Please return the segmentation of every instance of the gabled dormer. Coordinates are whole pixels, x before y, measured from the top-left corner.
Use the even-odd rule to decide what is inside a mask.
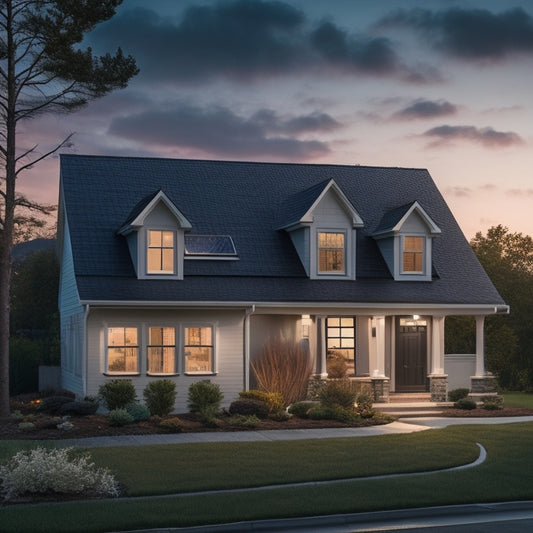
[[[133,209],[124,225],[117,232],[126,238],[132,261],[136,272],[139,279],[183,279],[184,237],[184,233],[192,228],[188,220],[161,189],[141,200]]]
[[[432,277],[432,239],[442,232],[416,200],[414,203],[402,206],[386,213],[372,237],[377,241],[378,246],[391,274],[396,281],[430,281]]]
[[[279,225],[278,229],[287,231],[308,276],[312,279],[356,279],[356,229],[363,226],[363,221],[350,201],[334,180],[321,183],[290,198],[282,208],[283,222]]]

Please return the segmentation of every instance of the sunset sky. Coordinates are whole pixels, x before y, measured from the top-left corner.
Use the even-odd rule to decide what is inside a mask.
[[[20,149],[37,144],[42,153],[71,133],[76,133],[65,153],[109,155],[320,163],[428,168],[468,239],[496,224],[533,236],[533,2],[529,0],[281,0],[125,0],[114,18],[98,27],[86,40],[96,53],[114,52],[118,46],[135,57],[141,72],[126,89],[91,103],[86,109],[71,115],[46,115],[21,125]],[[51,158],[19,178],[19,190],[38,202],[56,203],[58,194],[58,158]]]

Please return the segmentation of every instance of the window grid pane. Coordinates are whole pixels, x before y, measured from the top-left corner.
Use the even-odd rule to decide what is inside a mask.
[[[203,327],[186,327],[184,331],[185,341],[184,351],[185,355],[185,372],[190,373],[200,373],[213,372],[213,361],[212,326]]]
[[[108,329],[107,367],[107,372],[126,373],[138,373],[139,369],[139,359],[138,332],[137,328],[127,327],[113,327]]]
[[[345,272],[345,236],[343,233],[323,232],[318,233],[318,253],[319,273],[339,273],[341,274]]]
[[[175,342],[175,329],[172,327],[149,327],[149,343],[147,348],[148,364],[148,373],[176,373]]]
[[[404,237],[403,264],[403,272],[423,272],[424,237],[412,237]]]
[[[174,231],[148,230],[148,237],[147,262],[147,273],[174,273],[174,252],[175,248],[174,241]]]

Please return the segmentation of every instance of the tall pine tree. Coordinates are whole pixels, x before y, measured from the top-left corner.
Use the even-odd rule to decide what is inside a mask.
[[[69,139],[63,139],[49,152],[41,154],[32,149],[19,152],[17,144],[17,129],[20,123],[44,113],[71,112],[79,109],[90,101],[127,86],[130,79],[138,73],[136,62],[131,56],[124,56],[120,48],[113,55],[95,56],[90,48],[84,48],[81,44],[84,36],[100,23],[109,20],[123,0],[0,0],[0,154],[4,171],[0,178],[0,411],[0,417],[9,416],[9,316],[11,259],[14,236],[15,211],[18,205],[28,205],[28,201],[16,192],[16,183],[21,173],[61,148]]]

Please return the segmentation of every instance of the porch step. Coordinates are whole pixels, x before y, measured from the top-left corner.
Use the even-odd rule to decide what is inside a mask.
[[[389,403],[375,403],[373,407],[376,411],[400,418],[426,416],[441,416],[443,409],[453,406],[453,402],[429,402],[430,394],[426,395],[423,399],[418,396],[416,398],[406,395],[401,398],[397,397],[393,399],[392,393]]]
[[[411,403],[430,402],[431,394],[426,392],[416,393],[410,392],[412,393],[390,393],[389,398],[389,403]]]

